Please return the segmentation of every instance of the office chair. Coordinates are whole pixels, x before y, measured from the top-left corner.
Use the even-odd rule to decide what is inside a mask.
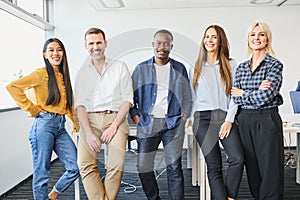
[[[290,91],[290,96],[293,108],[295,114],[299,114],[300,112],[300,81],[298,81],[298,83],[297,87],[295,91]]]

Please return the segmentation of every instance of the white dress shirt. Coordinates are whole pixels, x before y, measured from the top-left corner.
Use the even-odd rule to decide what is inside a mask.
[[[118,111],[123,102],[127,101],[133,104],[133,95],[132,82],[131,78],[130,73],[125,63],[118,61],[110,59],[105,58],[105,63],[103,69],[102,75],[99,74],[93,65],[89,57],[78,72],[75,83],[75,108],[81,105],[85,107],[87,112],[103,111],[107,110]]]
[[[220,71],[219,73],[220,66],[218,60],[212,67],[206,62],[203,66],[201,75],[197,82],[196,89],[192,85],[193,96],[193,112],[198,111],[206,111],[220,109],[227,112],[226,121],[233,122],[238,106],[233,101],[229,94],[228,97],[225,92],[225,88],[221,80]],[[232,84],[233,86],[237,64],[235,60],[231,60],[230,62],[232,78]],[[190,69],[190,80],[194,80],[193,79],[194,68],[192,66]]]

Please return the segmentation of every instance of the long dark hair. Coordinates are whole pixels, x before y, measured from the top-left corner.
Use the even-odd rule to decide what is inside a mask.
[[[225,87],[225,92],[227,95],[231,93],[230,92],[232,85],[232,81],[230,63],[228,62],[232,59],[229,56],[229,43],[226,35],[224,29],[217,25],[209,25],[211,26],[207,27],[202,38],[199,54],[195,64],[193,82],[194,89],[195,88],[198,80],[201,75],[202,71],[203,65],[207,59],[207,51],[205,48],[204,41],[206,33],[208,29],[213,28],[216,30],[218,37],[219,44],[218,45],[218,52],[217,59],[219,60],[221,81]]]
[[[73,92],[71,84],[69,70],[66,52],[65,48],[63,44],[59,39],[55,38],[49,38],[44,44],[43,49],[43,53],[45,53],[47,49],[48,44],[49,44],[53,42],[57,42],[62,49],[63,51],[63,57],[62,61],[59,66],[59,72],[62,74],[65,87],[67,104],[67,109],[71,109],[71,108],[73,104]],[[48,76],[48,97],[46,101],[46,105],[56,105],[60,102],[61,96],[58,87],[56,78],[54,72],[54,70],[49,61],[44,57],[43,56]]]

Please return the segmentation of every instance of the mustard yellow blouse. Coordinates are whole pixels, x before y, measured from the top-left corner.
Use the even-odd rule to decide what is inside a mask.
[[[66,93],[62,74],[59,72],[55,72],[58,87],[61,97],[59,104],[55,105],[45,105],[46,101],[48,97],[48,76],[47,71],[45,67],[39,68],[35,71],[28,75],[22,78],[16,80],[6,86],[7,90],[20,108],[30,113],[31,116],[37,116],[41,110],[45,110],[45,111],[63,115],[67,114],[72,122],[73,129],[72,132],[79,132],[79,123],[76,115],[73,109],[71,111],[67,109],[66,105],[67,101],[66,97]],[[26,95],[25,91],[34,89],[33,97],[29,97],[28,94]]]

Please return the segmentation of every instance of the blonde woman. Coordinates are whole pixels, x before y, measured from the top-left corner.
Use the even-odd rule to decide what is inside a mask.
[[[238,117],[240,134],[245,153],[245,164],[247,172],[250,189],[252,194],[256,200],[268,199],[279,200],[283,200],[283,154],[283,138],[282,121],[277,108],[283,103],[283,99],[279,92],[282,84],[282,76],[283,64],[274,57],[274,52],[272,48],[272,34],[268,25],[261,22],[256,22],[248,29],[248,52],[250,59],[240,64],[237,70],[234,86],[231,93],[235,102],[241,106],[241,111]]]

